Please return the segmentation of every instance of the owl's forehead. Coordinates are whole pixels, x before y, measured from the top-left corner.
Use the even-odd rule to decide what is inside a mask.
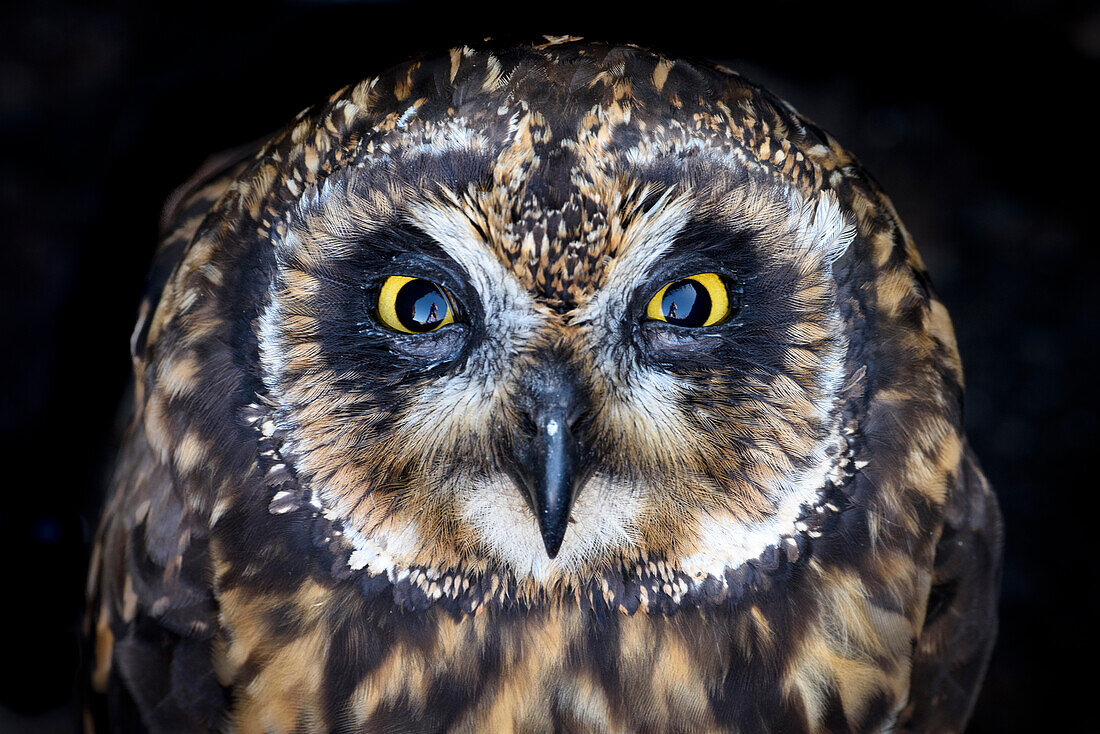
[[[682,213],[708,210],[735,180],[774,181],[778,190],[815,188],[817,170],[789,133],[798,126],[791,111],[729,71],[698,67],[636,49],[573,44],[566,47],[512,49],[504,54],[455,48],[447,57],[411,63],[349,91],[347,97],[371,125],[358,136],[353,156],[357,194],[368,199],[387,198],[396,210],[426,202],[463,213],[481,235],[482,244],[531,291],[559,309],[572,308],[601,286],[630,237],[665,193],[676,192]]]
[[[668,154],[644,150],[645,143],[636,140],[632,146],[605,147],[599,139],[613,123],[602,121],[565,135],[551,130],[544,112],[523,105],[518,111],[500,111],[508,120],[508,130],[502,137],[488,138],[489,123],[465,118],[419,121],[402,137],[428,142],[410,150],[394,144],[382,158],[369,153],[362,162],[363,169],[381,168],[353,178],[358,200],[385,198],[398,218],[411,217],[430,238],[439,238],[432,222],[461,220],[470,224],[469,238],[512,273],[524,288],[559,310],[573,309],[600,287],[637,230],[662,214],[669,194],[676,193],[678,212],[685,218],[692,207],[685,203],[692,198],[702,199],[684,165],[674,170],[664,162]]]
[[[790,192],[808,202],[841,179],[850,157],[832,140],[771,94],[727,69],[670,58],[632,47],[570,42],[502,49],[455,49],[438,57],[409,62],[343,90],[301,115],[264,149],[233,190],[238,207],[225,213],[252,221],[260,238],[279,240],[287,219],[292,228],[302,212],[322,213],[337,244],[356,230],[386,227],[388,217],[406,218],[414,207],[426,204],[464,215],[477,234],[478,245],[515,274],[519,282],[557,309],[570,309],[603,284],[633,232],[642,231],[655,203],[673,201],[685,217],[721,208],[721,198],[747,182],[782,199]]]

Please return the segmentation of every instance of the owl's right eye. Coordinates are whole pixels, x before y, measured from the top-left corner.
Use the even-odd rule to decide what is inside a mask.
[[[698,273],[666,284],[654,294],[647,306],[647,317],[651,320],[685,327],[706,327],[721,323],[728,319],[735,310],[731,304],[727,282],[718,273]]]
[[[379,292],[377,311],[379,319],[388,328],[403,333],[430,333],[456,321],[454,301],[446,289],[430,280],[405,276],[388,276]]]

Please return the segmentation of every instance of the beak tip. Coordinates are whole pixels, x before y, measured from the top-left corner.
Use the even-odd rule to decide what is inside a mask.
[[[555,537],[545,534],[543,537],[545,548],[548,556],[552,561],[557,555],[563,542],[563,538],[559,536]]]
[[[542,538],[542,543],[547,547],[547,556],[552,560],[558,557],[558,551],[561,550],[561,538],[556,539]]]

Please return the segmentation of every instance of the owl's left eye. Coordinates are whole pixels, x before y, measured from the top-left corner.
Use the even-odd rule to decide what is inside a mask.
[[[648,303],[646,314],[649,319],[684,327],[706,327],[721,323],[732,315],[728,286],[723,277],[716,273],[701,273],[668,283],[658,290]]]
[[[403,276],[388,276],[379,292],[377,312],[380,319],[387,328],[404,333],[424,333],[433,331],[455,322],[455,309],[453,300],[448,291],[438,284],[425,279]]]

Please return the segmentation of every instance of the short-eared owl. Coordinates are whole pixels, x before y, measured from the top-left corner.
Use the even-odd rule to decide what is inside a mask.
[[[784,102],[727,69],[626,47],[558,39],[519,48],[467,47],[407,63],[334,94],[256,149],[212,162],[172,199],[132,345],[136,405],[96,545],[90,584],[91,723],[107,731],[364,732],[685,732],[958,731],[969,716],[994,637],[1001,540],[998,506],[962,433],[962,373],[949,318],[889,200],[846,149]]]

